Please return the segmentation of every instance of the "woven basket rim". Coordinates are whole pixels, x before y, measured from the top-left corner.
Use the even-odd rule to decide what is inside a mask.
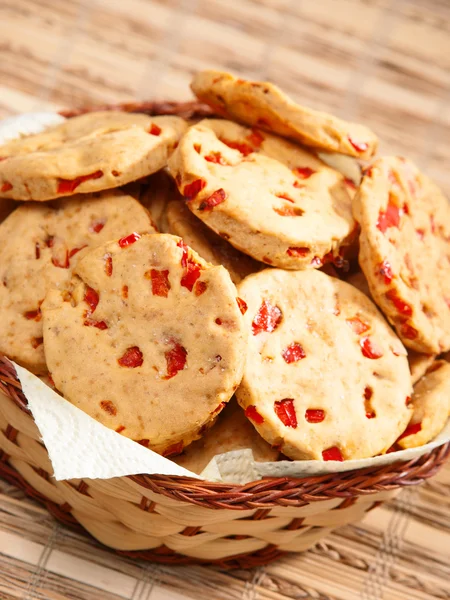
[[[450,454],[450,442],[438,447],[428,453],[407,462],[395,462],[384,466],[367,467],[362,469],[307,477],[266,477],[243,485],[236,484],[211,482],[188,477],[144,474],[127,476],[143,487],[171,498],[210,508],[242,510],[249,509],[265,509],[275,506],[296,507],[316,501],[334,498],[350,499],[359,495],[367,495],[404,486],[415,485],[434,475],[439,468]],[[0,355],[0,389],[24,412],[32,418],[14,366],[8,358]]]

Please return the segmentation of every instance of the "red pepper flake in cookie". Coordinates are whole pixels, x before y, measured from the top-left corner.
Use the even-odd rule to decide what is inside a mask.
[[[111,416],[116,416],[117,413],[117,409],[113,402],[109,400],[105,400],[100,402],[100,407]]]
[[[252,330],[253,336],[263,332],[273,332],[280,324],[282,320],[282,310],[277,306],[273,306],[268,300],[264,300],[258,312],[255,316],[252,323]]]
[[[208,162],[221,165],[224,166],[229,166],[229,163],[225,160],[220,152],[211,152],[210,154],[205,156],[204,159]]]
[[[264,419],[260,413],[259,413],[254,405],[249,405],[245,410],[245,416],[250,420],[257,424],[261,424],[264,423]]]
[[[297,418],[294,405],[294,400],[290,398],[286,398],[279,401],[275,401],[274,406],[274,411],[278,417],[286,427],[297,428]]]
[[[284,193],[276,193],[275,196],[282,199],[286,200],[292,203],[296,202],[286,194]]]
[[[180,281],[181,286],[186,287],[191,293],[196,282],[201,276],[201,266],[190,258],[187,258],[186,271],[182,277]]]
[[[249,155],[254,152],[254,150],[250,145],[245,143],[246,142],[240,142],[228,140],[221,138],[220,141],[229,147],[233,149],[238,150],[245,158]]]
[[[41,253],[40,249],[40,245],[39,242],[36,242],[35,247],[35,257],[36,259],[40,259]]]
[[[265,139],[261,132],[260,131],[256,129],[252,129],[252,132],[246,138],[251,145],[257,148],[261,146]]]
[[[243,315],[247,312],[248,308],[248,306],[246,302],[242,299],[238,297],[236,299],[238,306],[240,310]]]
[[[404,211],[394,203],[391,194],[385,212],[380,211],[378,218],[377,224],[377,228],[384,234],[388,228],[393,227],[399,227],[401,217]]]
[[[31,340],[31,344],[33,348],[33,349],[37,349],[39,347],[43,344],[43,338],[41,337],[38,338],[34,337]]]
[[[123,367],[134,368],[142,366],[143,362],[143,355],[139,347],[135,346],[127,349],[123,356],[118,359],[118,364]]]
[[[405,339],[413,340],[417,338],[418,336],[418,331],[413,327],[406,323],[403,323],[400,328],[402,337],[407,338]]]
[[[286,363],[289,364],[296,362],[306,357],[306,354],[302,346],[298,343],[293,343],[282,351],[282,356]]]
[[[305,412],[305,418],[307,422],[312,423],[318,423],[322,422],[325,418],[325,411],[321,409],[307,409]]]
[[[305,257],[310,253],[310,249],[306,247],[289,247],[287,251],[286,252],[289,256],[294,257]]]
[[[196,296],[200,296],[201,295],[206,291],[207,287],[207,283],[202,281],[197,281],[195,285],[194,291]]]
[[[395,290],[390,290],[386,293],[386,297],[392,302],[399,313],[406,316],[412,316],[413,312],[412,306],[410,305],[398,296]]]
[[[81,184],[86,181],[90,180],[94,180],[103,177],[103,171],[100,170],[88,175],[78,177],[72,180],[64,179],[59,179],[57,190],[57,194],[67,194],[72,192]]]
[[[122,297],[127,300],[128,296],[129,289],[127,285],[124,285],[122,288]]]
[[[187,185],[184,188],[183,195],[187,201],[189,201],[196,197],[201,190],[206,186],[206,181],[203,179],[198,179]]]
[[[155,136],[159,136],[161,134],[162,130],[160,127],[153,123],[152,123],[150,128],[149,131],[150,134]]]
[[[105,272],[108,277],[111,277],[113,272],[113,263],[111,255],[107,254],[105,258]]]
[[[385,260],[379,265],[378,270],[378,272],[380,276],[384,278],[384,282],[387,286],[388,285],[390,284],[393,278],[392,269],[390,263],[386,260]]]
[[[104,226],[106,222],[105,220],[99,220],[92,222],[89,228],[90,231],[94,233],[100,233],[104,227]]]
[[[0,191],[3,192],[7,192],[14,188],[10,182],[4,182],[2,186]]]
[[[413,424],[408,425],[408,426],[405,430],[399,437],[397,440],[397,442],[402,439],[411,435],[418,434],[421,430],[422,426],[421,422]]]
[[[99,321],[92,319],[88,316],[84,321],[84,326],[93,327],[94,327],[100,330],[104,330],[108,329],[108,326],[105,321]]]
[[[364,333],[370,329],[370,325],[368,324],[358,317],[354,317],[346,319],[346,322],[358,336]]]
[[[274,212],[281,216],[285,216],[292,217],[301,216],[305,213],[304,212],[301,208],[287,205],[286,206],[280,207],[281,208],[275,207],[273,208]]]
[[[324,461],[337,461],[342,462],[344,459],[340,450],[338,447],[332,447],[327,449],[322,452],[322,457]]]
[[[366,142],[354,140],[349,136],[348,135],[348,140],[353,148],[359,153],[362,153],[368,150],[368,145]]]
[[[84,245],[84,246],[76,248],[73,248],[69,253],[69,259],[73,257],[75,255],[82,250],[88,246],[86,245]]]
[[[360,340],[360,344],[362,353],[366,358],[373,359],[378,359],[383,356],[383,352],[369,337],[365,337]]]
[[[169,291],[171,288],[169,280],[169,270],[162,270],[152,269],[144,275],[151,279],[152,289],[153,296],[154,295],[167,298]]]
[[[306,179],[310,178],[316,171],[313,169],[309,167],[297,167],[293,169],[293,171],[294,175],[303,180]]]
[[[118,241],[118,243],[121,248],[125,248],[139,240],[141,237],[138,233],[134,232],[127,236],[122,238]]]
[[[99,296],[97,292],[92,288],[88,286],[87,285],[85,293],[84,300],[87,304],[88,304],[90,308],[89,312],[92,313],[95,311],[99,302]]]
[[[227,196],[226,192],[222,188],[217,190],[210,196],[205,200],[200,203],[198,210],[203,211],[207,211],[211,210],[216,206],[222,203],[226,200]]]
[[[187,360],[187,350],[177,342],[173,342],[173,347],[165,353],[165,357],[167,365],[167,374],[163,379],[170,379],[178,374],[177,373],[185,368]]]
[[[33,320],[37,322],[41,321],[42,316],[40,308],[36,310],[28,311],[24,313],[24,317],[28,320]]]

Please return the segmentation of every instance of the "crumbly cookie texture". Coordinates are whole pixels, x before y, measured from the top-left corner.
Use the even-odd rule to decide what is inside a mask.
[[[252,449],[254,460],[258,462],[265,462],[276,461],[279,455],[279,451],[271,447],[258,433],[245,416],[244,410],[232,399],[219,417],[217,423],[200,439],[188,446],[183,454],[174,458],[175,463],[199,475],[216,455],[236,450]]]
[[[169,169],[190,210],[209,227],[239,250],[266,264],[289,269],[317,268],[328,260],[342,259],[346,247],[351,246],[357,230],[351,209],[351,201],[344,178],[340,173],[328,167],[313,155],[286,140],[224,120],[205,120],[188,130],[169,161]]]
[[[402,158],[388,157],[379,159],[366,171],[354,204],[354,213],[361,226],[359,262],[367,279],[372,297],[393,325],[405,345],[419,352],[437,354],[450,349],[450,205],[437,186],[410,162]]]
[[[117,190],[56,201],[48,204],[28,203],[19,206],[0,226],[0,282],[0,352],[38,375],[47,371],[43,347],[42,318],[40,306],[50,288],[64,289],[71,277],[72,271],[77,262],[88,250],[131,231],[144,232],[154,232],[148,212],[135,200]]]
[[[366,159],[375,154],[378,143],[376,135],[367,127],[359,124],[347,122],[332,115],[307,108],[296,103],[272,83],[247,81],[225,72],[206,70],[196,74],[191,84],[192,90],[200,100],[210,105],[217,113],[251,126],[255,126],[271,131],[305,145],[330,152],[336,152]]]
[[[425,375],[416,383],[412,397],[413,413],[409,425],[398,440],[398,445],[402,448],[412,448],[424,445],[440,433],[446,424],[450,411],[450,364],[442,359],[434,362]]]
[[[171,153],[187,126],[182,118],[171,116],[150,117],[146,115],[121,112],[106,111],[90,113],[70,119],[59,125],[42,133],[9,142],[0,147],[0,194],[9,199],[42,201],[80,193],[93,192],[113,188],[149,175],[164,167]]]
[[[247,336],[235,286],[224,268],[208,264],[176,237],[164,234],[142,235],[132,234],[120,240],[107,243],[85,255],[77,264],[71,296],[54,289],[48,294],[42,308],[46,359],[56,386],[68,400],[110,428],[166,456],[178,453],[208,427],[232,396],[242,377],[243,364],[242,357],[246,353]]]
[[[410,374],[403,345],[370,300],[350,285],[318,271],[301,271],[293,272],[271,269],[249,276],[238,287],[239,294],[248,307],[244,317],[250,334],[247,358],[242,382],[236,393],[237,399],[260,434],[271,444],[293,459],[341,460],[371,457],[384,452],[392,445],[408,423],[411,413],[406,402],[411,393]]]

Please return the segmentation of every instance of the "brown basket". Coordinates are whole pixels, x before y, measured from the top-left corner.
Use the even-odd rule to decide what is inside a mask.
[[[206,563],[231,568],[256,566],[268,563],[287,552],[300,552],[310,547],[335,528],[357,521],[367,512],[397,494],[403,486],[418,484],[435,474],[450,453],[450,442],[408,463],[398,463],[355,471],[302,478],[285,477],[264,479],[243,485],[215,483],[177,476],[141,475],[115,478],[107,480],[84,480],[54,481],[47,451],[41,441],[39,432],[29,411],[13,366],[8,359],[0,356],[0,476],[25,490],[27,494],[43,503],[56,518],[68,525],[88,532],[101,543],[128,556],[168,564]],[[208,108],[195,102],[187,103],[150,102],[146,103],[96,107],[101,110],[110,109],[145,112],[149,114],[178,114],[186,118],[201,118],[212,114]],[[87,110],[61,112],[70,118]]]

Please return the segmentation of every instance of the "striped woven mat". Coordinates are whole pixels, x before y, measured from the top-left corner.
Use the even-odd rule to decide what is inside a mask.
[[[1,0],[0,5],[0,118],[17,112],[138,99],[189,99],[188,84],[193,71],[207,67],[225,68],[254,78],[270,79],[304,103],[370,125],[383,139],[381,151],[405,154],[417,162],[450,194],[450,0]],[[167,567],[126,560],[56,523],[43,508],[25,498],[23,493],[0,481],[0,600],[18,598],[30,600],[180,600],[188,598],[199,600],[423,600],[450,599],[450,466],[420,488],[404,490],[395,501],[368,514],[362,523],[340,529],[310,551],[252,571],[225,572],[205,567]]]

